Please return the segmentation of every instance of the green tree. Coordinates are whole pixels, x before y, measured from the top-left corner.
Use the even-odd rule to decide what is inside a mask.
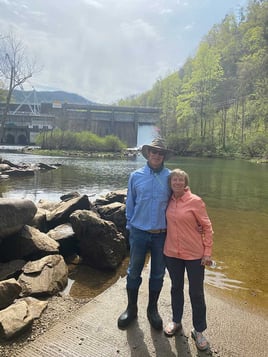
[[[179,122],[185,126],[186,121],[190,120],[193,124],[193,135],[201,138],[201,141],[204,141],[209,131],[209,121],[211,119],[212,101],[213,93],[222,79],[223,75],[223,71],[220,62],[220,54],[206,42],[202,42],[195,57],[192,61],[191,68],[191,73],[188,80],[187,76],[182,87],[182,94],[178,96],[178,104],[177,109]]]
[[[177,97],[180,91],[180,87],[182,82],[179,77],[179,73],[175,72],[162,81],[162,90],[161,107],[162,111],[161,118],[161,132],[163,136],[168,136],[177,131],[177,120],[176,115]]]
[[[163,134],[169,138],[171,145],[182,148],[187,155],[185,143],[190,143],[187,148],[193,153],[215,152],[215,145],[219,154],[227,153],[243,152],[246,146],[255,142],[256,135],[267,134],[268,126],[268,0],[250,0],[246,8],[240,8],[239,12],[228,14],[220,24],[215,24],[201,43],[195,55],[187,60],[180,70],[170,74],[164,79],[158,79],[150,91],[135,97],[135,104],[161,106],[162,113],[159,125]],[[174,101],[177,101],[175,117],[174,114]]]

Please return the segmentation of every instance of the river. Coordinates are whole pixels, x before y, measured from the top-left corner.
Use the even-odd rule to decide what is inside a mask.
[[[213,223],[214,237],[213,257],[217,264],[217,268],[206,270],[206,283],[208,288],[214,290],[216,294],[223,294],[256,311],[268,314],[268,263],[267,254],[268,232],[268,165],[253,163],[241,160],[230,160],[176,157],[165,164],[171,169],[180,167],[189,173],[191,190],[202,197],[206,203],[209,215]],[[36,163],[41,162],[49,164],[58,163],[62,165],[56,170],[37,172],[33,177],[29,177],[0,181],[0,197],[17,198],[28,198],[36,202],[42,199],[59,201],[61,195],[73,191],[88,195],[91,201],[112,190],[126,188],[127,182],[130,172],[144,164],[145,160],[141,155],[134,160],[100,159],[72,157],[55,157],[26,154],[0,153],[1,157],[15,163]],[[104,290],[125,273],[127,263],[127,259],[115,273],[105,273],[96,271],[88,267],[75,269],[71,275],[69,291],[70,295],[78,297],[86,297],[91,296]]]

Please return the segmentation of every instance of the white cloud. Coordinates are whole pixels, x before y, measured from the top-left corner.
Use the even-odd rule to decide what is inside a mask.
[[[102,8],[103,6],[101,2],[100,1],[92,0],[82,0],[84,3],[90,6],[97,8]]]
[[[189,24],[185,26],[184,25],[184,30],[187,31],[189,31],[193,29],[194,28],[194,24]]]
[[[193,53],[199,42],[213,24],[221,21],[232,6],[236,6],[241,0],[226,0],[217,7],[214,0],[201,1],[195,0],[182,1],[170,0],[50,0],[43,1],[28,0],[0,0],[0,33],[4,33],[12,27],[21,39],[28,47],[29,52],[36,57],[38,64],[44,68],[32,78],[31,83],[36,89],[43,88],[60,89],[77,93],[91,100],[103,103],[111,103],[121,98],[148,90],[158,78],[166,76],[168,72],[178,69],[189,55]],[[214,6],[213,15],[209,10]]]
[[[169,14],[173,12],[173,10],[169,8],[163,8],[165,9],[161,9],[160,13],[163,14]]]
[[[136,19],[130,23],[122,22],[120,26],[122,31],[122,35],[128,37],[130,41],[131,40],[134,40],[136,36],[137,37],[139,38],[145,36],[146,40],[148,38],[152,40],[157,39],[157,34],[154,28],[148,23],[141,19]]]

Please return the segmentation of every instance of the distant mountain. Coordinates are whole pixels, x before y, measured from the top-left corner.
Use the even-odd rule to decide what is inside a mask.
[[[24,102],[28,104],[39,104],[43,102],[50,103],[57,101],[62,103],[79,104],[97,104],[79,95],[62,91],[30,91],[14,90],[12,98],[14,102],[19,103]],[[27,98],[27,101],[24,99]]]

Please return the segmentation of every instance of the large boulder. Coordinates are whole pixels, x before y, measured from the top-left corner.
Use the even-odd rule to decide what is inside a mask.
[[[56,202],[43,199],[40,199],[37,203],[37,207],[38,209],[42,209],[46,211],[51,211],[57,208],[57,207],[60,203],[61,202]]]
[[[36,295],[37,296],[42,295],[53,295],[57,293],[65,288],[68,282],[68,268],[62,256],[60,255],[50,255],[36,261],[28,262],[23,268],[23,273],[19,276],[18,281],[22,288],[22,296]]]
[[[100,206],[97,207],[97,210],[103,220],[112,221],[116,226],[119,231],[126,237],[127,233],[126,226],[126,218],[125,213],[126,209],[126,205],[122,203],[118,202],[114,202],[109,204]]]
[[[71,224],[70,223],[66,223],[58,226],[51,230],[47,232],[47,235],[51,238],[58,242],[59,246],[59,254],[63,256],[64,257],[68,257],[78,253],[78,241],[76,237]]]
[[[38,207],[37,211],[35,215],[30,223],[30,226],[37,228],[40,231],[45,233],[48,231],[47,220],[47,215],[48,211],[46,209],[40,208]]]
[[[0,198],[0,240],[15,233],[21,230],[24,225],[30,223],[37,211],[37,208],[34,202],[28,199],[8,199]]]
[[[52,229],[59,225],[70,222],[69,218],[72,213],[77,210],[84,210],[82,209],[90,210],[92,205],[90,201],[89,200],[87,195],[82,195],[84,196],[75,197],[69,200],[60,202],[56,207],[54,210],[50,211],[47,215],[47,220],[49,229]]]
[[[127,253],[127,247],[125,238],[117,229],[113,222],[102,220],[94,211],[78,210],[69,217],[74,231],[79,240],[80,254],[84,261],[93,267],[101,269],[115,269],[123,260]]]
[[[125,189],[123,190],[119,190],[108,193],[102,198],[97,199],[94,203],[94,210],[99,213],[102,219],[114,222],[117,228],[124,236],[126,240],[127,246],[129,249],[129,232],[126,228],[126,206],[125,202],[126,200],[127,190]]]
[[[26,261],[21,259],[15,259],[17,260],[12,260],[8,262],[4,263],[0,263],[0,281],[3,280],[5,280],[10,278],[14,278],[16,279],[18,277],[22,270],[22,268],[26,263]]]
[[[6,280],[0,282],[0,310],[5,308],[12,304],[15,299],[18,298],[20,293],[22,289],[19,283],[13,278]]]
[[[99,198],[94,202],[96,206],[109,204],[115,202],[125,203],[126,199],[127,191],[127,189],[121,189],[123,190],[118,190],[107,193],[105,196]]]
[[[20,259],[31,260],[38,259],[46,255],[55,254],[59,253],[59,244],[55,240],[51,238],[46,234],[41,232],[37,229],[31,226],[25,225],[20,232],[12,236],[5,239],[2,243],[0,247],[0,257],[3,263],[15,259]]]
[[[126,208],[125,202],[126,202],[127,189],[121,189],[123,190],[118,190],[107,193],[104,197],[97,199],[94,203],[94,210],[99,213],[102,219],[107,220],[114,222],[117,228],[124,236],[126,240],[127,246],[129,249],[129,232],[126,228],[126,218],[125,214]]]
[[[35,319],[39,318],[45,308],[47,307],[48,303],[47,301],[40,301],[32,297],[28,297],[17,300],[16,302],[5,309],[0,311],[0,337],[2,338],[9,339],[16,336],[27,328],[30,327]]]
[[[11,168],[10,165],[4,163],[0,163],[0,171],[2,172],[10,169]]]

